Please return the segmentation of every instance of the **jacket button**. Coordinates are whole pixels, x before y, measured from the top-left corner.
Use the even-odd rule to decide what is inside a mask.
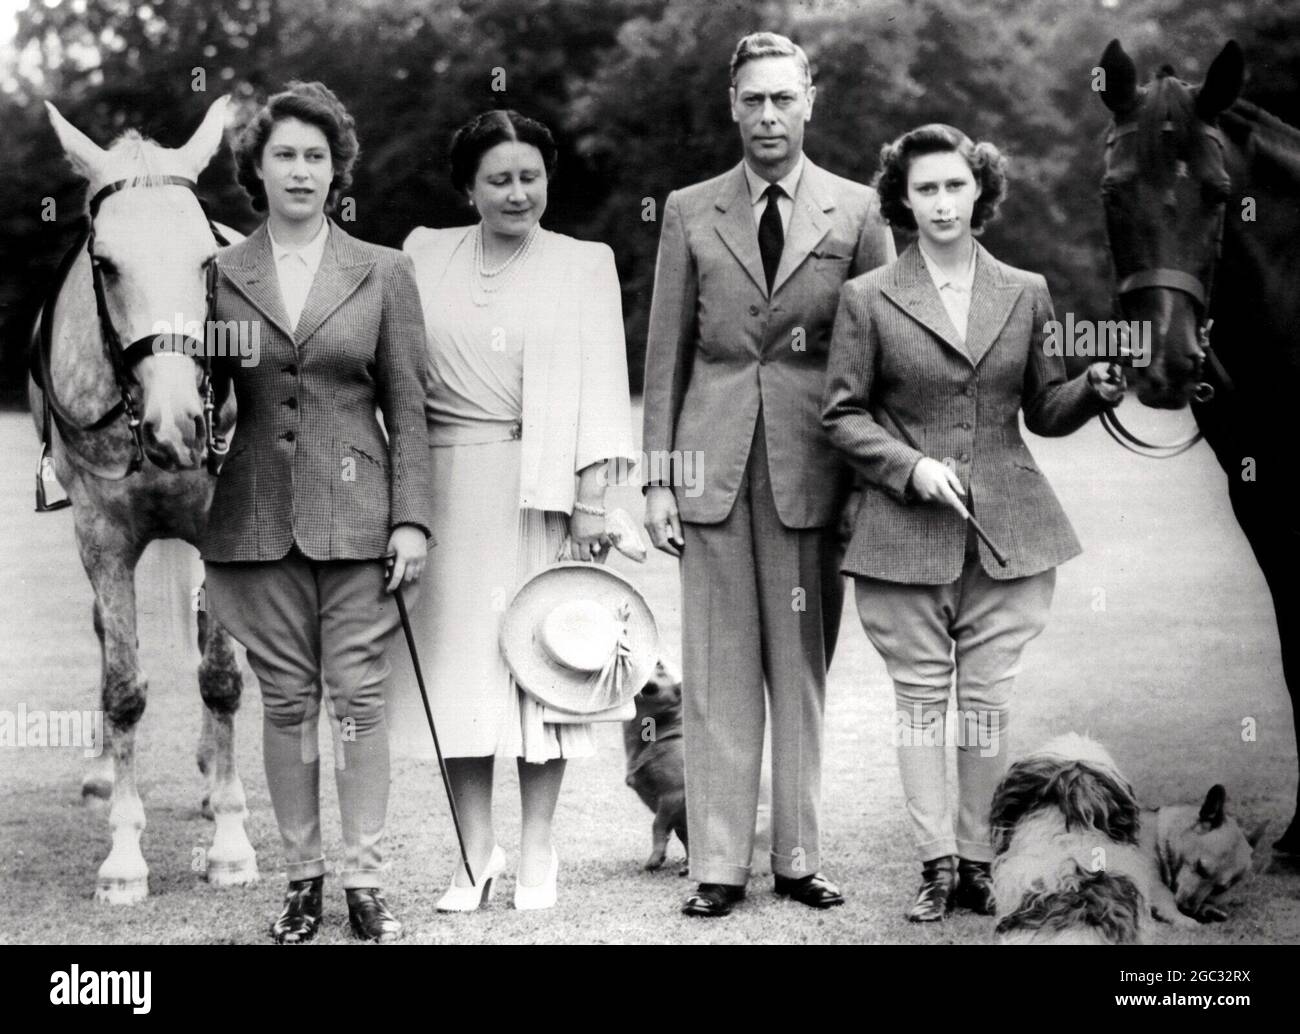
[[[976,389],[974,385],[968,385],[964,390],[963,394],[968,397],[974,397],[976,393]]]
[[[297,436],[293,430],[288,430],[281,435],[282,439],[289,442],[293,442]]]
[[[957,424],[957,428],[964,430],[970,430],[972,425],[968,422],[964,421]]]
[[[291,409],[297,409],[297,401],[295,397],[289,397],[283,401],[283,404],[287,406]]]
[[[282,371],[291,375],[296,376],[298,372],[297,364],[291,363],[282,368]]]
[[[968,463],[971,461],[971,457],[970,453],[966,452],[962,452],[958,458],[960,462],[964,463]]]
[[[751,304],[748,309],[750,316],[758,316],[760,313],[760,308],[756,305]]]

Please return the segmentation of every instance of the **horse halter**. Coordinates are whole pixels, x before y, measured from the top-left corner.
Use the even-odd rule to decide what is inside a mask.
[[[1113,308],[1122,320],[1124,314],[1122,303],[1124,296],[1140,290],[1155,287],[1179,291],[1193,299],[1198,316],[1197,332],[1199,348],[1195,370],[1198,381],[1193,397],[1199,403],[1209,402],[1215,395],[1214,386],[1200,378],[1207,361],[1223,385],[1230,386],[1228,375],[1213,352],[1210,337],[1213,321],[1209,314],[1216,269],[1221,254],[1226,208],[1225,202],[1216,230],[1213,255],[1205,279],[1184,270],[1168,267],[1153,267],[1135,270],[1119,278],[1113,296]],[[1171,458],[1193,447],[1203,436],[1199,430],[1182,442],[1161,444],[1147,442],[1130,432],[1120,421],[1112,408],[1102,411],[1101,422],[1110,436],[1126,449],[1156,458]],[[1120,138],[1137,132],[1137,122],[1122,127],[1112,124],[1106,138],[1107,150]],[[1223,138],[1216,126],[1205,126],[1202,131],[1223,146]],[[1118,275],[1119,267],[1112,241],[1111,248],[1112,261]],[[1161,128],[1173,129],[1173,122],[1165,122]],[[1132,357],[1125,348],[1122,358]]]
[[[81,427],[56,397],[49,367],[52,344],[53,298],[46,303],[41,320],[40,358],[42,378],[47,404],[63,432],[70,428],[84,433],[101,430],[124,414],[134,447],[124,478],[143,469],[146,456],[141,421],[131,388],[136,382],[134,368],[148,355],[170,350],[180,355],[195,354],[187,344],[192,340],[182,333],[145,335],[124,347],[109,312],[101,260],[95,255],[95,218],[105,198],[128,188],[176,185],[188,188],[198,197],[195,181],[174,174],[122,179],[104,186],[88,201],[89,224],[83,243],[89,257],[100,333],[121,400],[91,424]],[[202,370],[200,389],[203,402],[208,471],[215,474],[229,446],[217,429],[216,398],[213,358],[204,341],[199,341],[197,352]],[[214,315],[218,273],[215,260],[209,260],[205,269],[205,309],[203,325],[205,330]],[[68,253],[61,268],[57,290],[83,244],[80,240]],[[215,241],[223,246],[229,243],[210,218],[206,219]]]

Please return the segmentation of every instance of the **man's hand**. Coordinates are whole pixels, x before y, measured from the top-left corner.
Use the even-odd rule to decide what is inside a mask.
[[[646,491],[644,525],[654,546],[672,556],[680,558],[684,544],[678,511],[673,490],[667,487],[651,487]]]
[[[965,519],[969,516],[961,498],[966,493],[956,473],[942,462],[929,457],[924,457],[918,461],[912,473],[910,483],[913,492],[918,499],[925,502],[938,502],[951,507]]]
[[[423,530],[411,524],[401,524],[394,528],[390,535],[385,556],[388,579],[385,590],[391,594],[402,583],[415,584],[421,575],[427,556],[427,540]]]

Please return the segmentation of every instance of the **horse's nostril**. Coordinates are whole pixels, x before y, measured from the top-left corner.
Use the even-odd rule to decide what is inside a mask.
[[[652,697],[658,695],[658,688],[655,684],[651,683],[645,686],[642,691],[642,694],[647,697]]]

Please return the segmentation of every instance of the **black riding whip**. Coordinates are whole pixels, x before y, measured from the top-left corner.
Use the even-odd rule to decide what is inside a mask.
[[[426,716],[433,740],[441,775],[447,794],[451,814],[464,866],[472,887],[476,884],[468,857],[448,773],[440,746],[411,626],[400,582],[395,589],[396,601],[405,637],[409,648],[416,677]]]
[[[990,539],[974,516],[963,506],[965,516],[975,533],[986,545],[1000,566],[1004,567],[1008,565],[1007,557]],[[907,444],[918,451],[924,452],[906,427],[889,408],[884,402],[877,402],[878,407],[889,419]]]

